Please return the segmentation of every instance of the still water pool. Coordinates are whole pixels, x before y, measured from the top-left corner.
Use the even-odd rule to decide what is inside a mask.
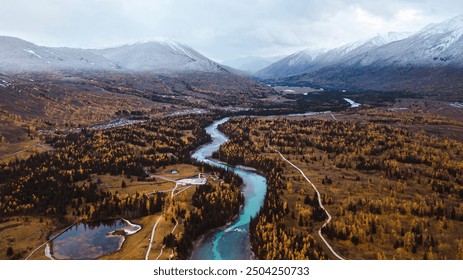
[[[137,232],[141,227],[122,219],[116,219],[118,220],[95,222],[82,222],[72,226],[50,242],[46,250],[46,254],[50,257],[57,259],[88,260],[96,259],[102,256],[116,252],[121,248],[126,236]]]

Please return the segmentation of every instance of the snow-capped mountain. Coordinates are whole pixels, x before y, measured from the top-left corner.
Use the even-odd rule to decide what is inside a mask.
[[[203,72],[226,73],[239,73],[228,67],[223,66],[209,59],[190,47],[176,42],[142,42],[118,47],[99,50],[68,48],[54,48],[41,46],[13,37],[0,36],[0,72],[11,73],[48,71],[75,70],[135,71],[157,73]]]
[[[279,75],[282,71],[277,72],[273,71],[278,62],[258,72],[256,76],[269,82],[312,85],[326,88],[347,89],[364,89],[424,92],[440,91],[447,92],[463,91],[463,39],[463,15],[438,24],[429,25],[413,35],[391,33],[373,38],[365,42],[355,43],[331,50],[317,57],[317,59],[306,65],[304,70],[291,71],[286,69],[286,76]]]
[[[405,66],[413,65],[416,66],[437,67],[449,65],[459,66],[463,66],[463,15],[451,19],[442,23],[430,25],[413,35],[405,39],[388,44],[378,48],[371,52],[366,53],[361,57],[353,57],[352,61],[347,61],[351,64],[359,63],[363,66],[367,66],[376,64],[384,67],[388,65]]]
[[[314,49],[308,48],[288,56],[278,61],[255,73],[254,76],[264,79],[267,78],[284,77],[294,75],[303,72],[313,66],[317,64],[317,59],[327,51],[323,49]]]
[[[171,41],[150,41],[148,42],[139,42],[134,44],[130,44],[119,47],[94,51],[99,54],[118,65],[124,69],[136,71],[147,71],[161,73],[197,71],[206,72],[226,72],[229,70],[204,56],[190,47],[180,43]]]
[[[48,71],[68,69],[117,69],[116,65],[102,56],[94,54],[90,51],[81,49],[61,48],[53,48],[38,46],[34,44],[14,37],[0,36],[0,71],[7,72],[40,71]]]
[[[342,60],[360,53],[368,51],[379,46],[387,44],[391,42],[400,40],[410,36],[410,33],[402,33],[391,32],[379,35],[367,40],[350,43],[334,49],[329,50],[321,49],[317,50],[307,49],[296,53],[284,58],[265,68],[255,73],[255,76],[262,79],[284,77],[296,75],[309,71],[314,71],[338,62]]]

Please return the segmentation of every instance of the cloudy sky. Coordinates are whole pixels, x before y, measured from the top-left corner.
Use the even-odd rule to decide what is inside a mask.
[[[459,0],[283,0],[121,0],[42,0],[38,1],[24,0],[0,0],[0,35],[16,36],[40,45],[91,48],[99,48],[146,40],[167,39],[174,40],[190,45],[207,56],[219,61],[248,56],[275,56],[286,55],[305,48],[332,48],[350,42],[364,39],[389,31],[417,31],[430,23],[440,22],[463,13],[463,1]]]

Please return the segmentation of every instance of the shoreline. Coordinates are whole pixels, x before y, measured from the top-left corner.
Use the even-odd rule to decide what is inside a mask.
[[[122,249],[127,237],[132,235],[140,231],[143,227],[139,225],[131,223],[129,220],[122,218],[115,218],[113,222],[121,221],[125,223],[125,226],[112,231],[107,232],[105,236],[107,238],[118,238],[118,245],[117,249],[113,252],[107,253],[95,258],[97,260],[101,258],[118,252]],[[67,227],[58,234],[46,242],[46,245],[44,255],[51,260],[62,260],[61,258],[57,258],[51,252],[50,243],[55,239],[74,226],[84,222],[88,223],[93,222],[98,222],[96,221],[82,221],[80,220]],[[71,259],[69,258],[64,258],[63,260]]]
[[[211,229],[202,234],[196,239],[192,242],[192,250],[187,260],[193,260],[192,257],[193,253],[198,246],[210,235],[216,234],[217,232],[224,231],[232,225],[237,219],[238,221],[243,206],[240,206],[240,213],[236,214],[231,220],[224,225],[216,228]]]
[[[218,150],[229,138],[219,130],[218,126],[228,121],[232,117],[227,117],[214,121],[206,130],[211,137],[212,141],[199,147],[198,149],[191,154],[193,159],[203,163],[224,168],[231,168],[233,172],[243,179],[243,183],[240,187],[241,193],[243,194],[246,187],[245,181],[247,176],[255,175],[263,177],[266,182],[266,177],[264,173],[254,168],[243,165],[232,165],[212,157],[212,154]],[[215,242],[216,235],[223,232],[224,234],[242,226],[246,227],[242,233],[243,238],[247,240],[239,239],[247,242],[248,244],[245,249],[246,251],[239,252],[244,254],[235,256],[239,259],[255,259],[255,255],[252,250],[252,246],[250,241],[249,226],[249,222],[241,224],[243,221],[239,220],[242,215],[247,216],[247,213],[243,212],[246,207],[246,198],[244,203],[240,205],[240,210],[238,214],[233,217],[230,221],[223,226],[209,230],[197,238],[192,243],[192,250],[189,255],[188,259],[192,259],[200,249],[202,249],[206,245],[210,245],[209,242],[205,244],[205,238],[212,238],[211,242]],[[205,250],[206,255],[211,259],[215,258],[215,254]],[[319,113],[305,113],[308,115],[321,114]],[[247,187],[253,188],[252,184]],[[260,208],[263,205],[256,205]],[[241,176],[237,174],[243,172]],[[249,249],[249,253],[245,252]],[[267,186],[265,183],[265,189]]]
[[[237,165],[233,167],[247,171],[253,172],[255,173],[259,172],[258,170],[252,167],[245,166],[241,165]]]

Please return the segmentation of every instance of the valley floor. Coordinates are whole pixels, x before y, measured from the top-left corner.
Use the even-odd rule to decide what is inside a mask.
[[[271,118],[236,118],[223,125],[223,130],[232,140],[221,148],[219,158],[232,164],[243,164],[274,175],[275,170],[261,167],[265,158],[278,162],[278,155],[266,145],[277,148],[286,159],[300,168],[317,187],[324,205],[333,218],[322,231],[322,235],[334,249],[331,253],[326,244],[313,255],[322,258],[336,258],[334,252],[346,259],[459,259],[463,258],[463,211],[461,202],[463,190],[462,174],[463,108],[452,102],[403,98],[381,107],[364,104],[358,108],[312,116]],[[172,165],[167,163],[178,161],[178,148],[196,141],[195,129],[204,112],[200,111],[196,116],[175,115],[158,121],[158,126],[143,121],[114,126],[100,122],[90,138],[95,150],[105,151],[105,145],[117,145],[111,149],[128,154],[117,157],[131,165],[132,155],[144,155],[144,159],[160,163],[153,181],[138,180],[136,176],[128,176],[119,170],[98,174],[94,172],[87,180],[73,180],[73,176],[96,170],[98,165],[67,171],[76,189],[88,189],[89,183],[98,185],[97,190],[114,197],[135,197],[156,192],[170,195],[175,185],[161,177],[176,179],[189,177],[200,173],[198,167],[178,162]],[[184,210],[166,208],[156,214],[133,218],[131,222],[142,225],[142,231],[128,237],[121,250],[102,259],[167,259],[179,256],[165,245],[165,237],[171,233],[177,240],[185,232],[183,210],[195,212],[192,202],[196,189],[190,188],[176,196],[175,203]],[[9,216],[0,220],[0,250],[5,258],[24,258],[51,236],[85,213],[88,219],[96,209],[75,206],[82,202],[75,198],[67,208],[66,223],[52,215],[19,214],[14,205],[7,202],[9,211],[17,211],[18,215]],[[280,163],[282,169],[278,174],[279,202],[284,209],[275,224],[293,234],[310,236],[317,246],[324,243],[317,232],[326,220],[326,216],[319,211],[312,188],[292,166]],[[43,140],[51,135],[41,134],[24,119],[9,116],[9,121],[14,121],[19,129],[15,130],[3,123],[1,133],[8,136],[0,146],[0,163],[6,175],[11,170],[6,164],[13,161],[19,162],[44,153],[63,153],[70,157],[81,144],[73,146],[68,155],[65,147],[56,148]],[[59,137],[83,132],[80,127],[50,133]],[[33,254],[29,259],[46,259],[41,248]],[[82,159],[81,165],[97,159],[90,153]],[[183,107],[169,107],[168,113],[183,111]],[[154,239],[150,240],[153,227],[159,220]],[[277,241],[274,245],[255,243],[256,249],[260,246],[279,246]],[[11,183],[7,180],[0,183],[2,187]],[[144,143],[148,134],[152,142]],[[23,204],[24,209],[30,209],[30,204]],[[183,120],[183,124],[177,126],[177,120]],[[49,165],[44,170],[54,170]],[[160,149],[151,152],[150,147]],[[208,121],[200,120],[202,126]],[[149,242],[153,247],[148,251]]]
[[[319,189],[323,204],[332,216],[332,220],[322,231],[323,235],[340,255],[347,259],[463,259],[463,211],[461,204],[463,189],[462,174],[463,124],[458,109],[445,103],[414,100],[401,100],[398,104],[385,108],[361,108],[330,114],[292,118],[235,119],[224,125],[222,130],[231,136],[231,141],[220,149],[221,159],[228,162],[251,165],[258,169],[269,170],[271,176],[278,176],[278,200],[271,203],[282,203],[273,213],[279,213],[276,224],[301,234],[308,234],[324,244],[316,233],[327,217],[320,214],[316,196],[311,185],[302,178],[301,173],[289,164],[283,164],[282,172],[276,173],[265,165],[262,157],[278,162],[278,156],[266,143],[282,152],[284,157],[300,168]],[[258,243],[256,248],[265,248],[277,240],[267,240],[271,243]],[[256,230],[263,230],[264,224],[258,225]],[[325,253],[334,258],[333,254],[325,249]]]

